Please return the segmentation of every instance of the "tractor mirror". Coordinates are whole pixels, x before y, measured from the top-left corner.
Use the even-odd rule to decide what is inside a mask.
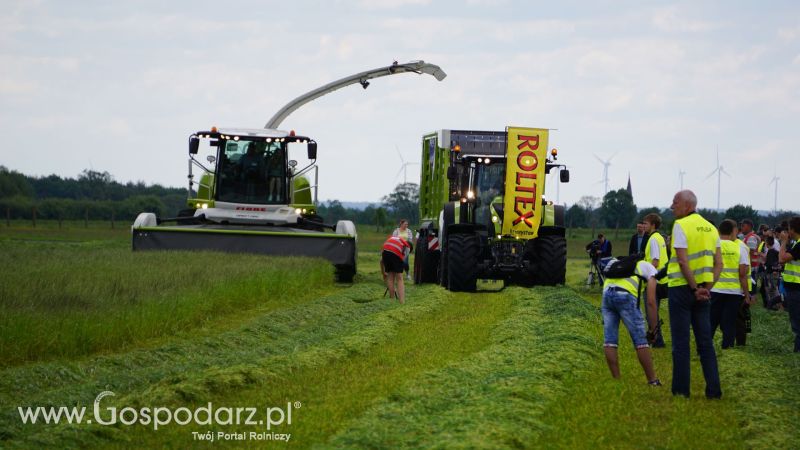
[[[189,147],[189,153],[192,154],[196,154],[198,153],[199,145],[199,138],[196,136],[192,136],[191,138],[190,136]]]
[[[312,141],[307,144],[307,153],[308,159],[313,160],[317,159],[317,143]]]
[[[452,180],[451,181],[456,179],[458,175],[457,168],[453,166],[449,166],[447,170],[447,176],[448,180]]]
[[[566,169],[564,169],[560,171],[560,181],[563,183],[568,183],[570,178],[569,173],[570,172]]]

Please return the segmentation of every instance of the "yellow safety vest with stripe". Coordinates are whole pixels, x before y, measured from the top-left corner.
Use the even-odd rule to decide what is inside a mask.
[[[721,252],[723,267],[719,280],[714,286],[714,290],[726,291],[730,291],[738,293],[742,293],[742,289],[739,277],[739,270],[741,255],[741,247],[737,239],[736,241],[726,240],[721,240]]]
[[[784,266],[783,277],[783,281],[786,282],[800,284],[800,262],[796,258],[791,261],[787,262]],[[800,240],[794,244],[793,248],[800,244]]]
[[[751,259],[751,264],[747,266],[747,280],[748,286],[747,288],[748,292],[753,290],[752,289],[752,279],[751,275],[752,267],[752,261]],[[740,245],[740,249],[742,245],[743,246],[748,249],[748,257],[750,254],[750,250],[749,248],[744,242],[737,238],[734,242],[735,242]]]
[[[604,290],[611,286],[619,287],[630,293],[632,295],[638,298],[639,296],[639,290],[641,282],[641,277],[633,274],[631,277],[623,278],[606,278],[604,284]],[[641,263],[642,265],[646,261],[638,261],[635,270],[635,274],[642,274],[643,272],[640,268]]]
[[[660,252],[658,267],[655,268],[660,271],[664,266],[668,264],[668,254],[665,241],[662,235],[656,230],[649,238],[650,241],[655,240],[658,244]],[[650,247],[650,243],[648,240],[645,250],[645,261],[652,263],[652,259]],[[668,277],[665,277],[658,281],[659,284],[666,284],[668,281]]]
[[[713,282],[713,272],[714,258],[719,238],[718,230],[700,215],[696,213],[692,213],[675,221],[675,226],[681,226],[687,241],[687,253],[689,269],[693,274],[697,284],[708,282]],[[669,286],[674,287],[688,285],[687,281],[680,270],[673,240],[671,244],[672,256],[669,261],[668,270]]]

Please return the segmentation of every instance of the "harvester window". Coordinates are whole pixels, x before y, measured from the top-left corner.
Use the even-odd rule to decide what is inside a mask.
[[[285,186],[286,182],[285,151],[283,144],[276,142],[238,140],[226,142],[217,166],[219,180],[217,200],[221,201],[256,204],[285,203]]]
[[[490,204],[495,201],[498,196],[502,198],[505,173],[505,164],[499,161],[490,165],[482,164],[477,165],[477,179],[475,189],[476,205],[475,216],[476,223],[485,224],[491,224],[491,215]]]

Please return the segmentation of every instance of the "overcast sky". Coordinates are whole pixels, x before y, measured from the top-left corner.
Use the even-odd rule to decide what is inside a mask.
[[[279,108],[298,95],[336,79],[398,61],[423,60],[441,66],[448,75],[442,83],[427,75],[406,74],[374,80],[367,91],[355,84],[299,108],[281,126],[315,138],[319,144],[320,198],[375,202],[402,181],[400,151],[407,162],[419,160],[421,135],[441,128],[502,130],[507,124],[555,129],[550,141],[571,171],[571,182],[560,189],[559,200],[570,205],[584,195],[603,196],[603,167],[594,156],[610,160],[610,188],[625,187],[629,172],[637,206],[668,206],[679,185],[679,170],[685,171],[684,186],[696,190],[702,207],[716,207],[717,177],[706,178],[716,166],[716,147],[728,176],[722,176],[721,207],[742,203],[764,210],[773,209],[774,175],[779,177],[778,209],[800,210],[800,184],[792,177],[800,168],[800,3],[792,1],[649,2],[645,1],[527,2],[480,0],[449,2],[419,0],[307,1],[0,1],[4,12],[0,20],[0,112],[6,140],[0,151],[0,164],[27,174],[76,176],[86,168],[109,172],[119,181],[142,181],[180,187],[186,183],[187,135],[213,125],[260,128]],[[408,166],[408,181],[418,181],[419,165]],[[548,197],[556,199],[554,184],[548,183]]]

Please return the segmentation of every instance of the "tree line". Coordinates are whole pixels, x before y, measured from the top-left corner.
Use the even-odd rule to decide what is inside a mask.
[[[157,184],[148,186],[143,182],[120,183],[114,180],[110,173],[91,170],[85,170],[75,178],[62,177],[55,175],[40,177],[29,176],[0,165],[0,213],[15,219],[41,219],[64,220],[133,220],[140,212],[154,212],[160,217],[172,217],[180,210],[186,208],[187,193],[185,188],[165,187]],[[414,183],[401,183],[379,202],[364,209],[346,208],[337,199],[324,202],[318,206],[318,212],[329,224],[341,220],[351,220],[359,224],[375,225],[378,229],[395,223],[401,218],[406,218],[413,224],[418,223],[418,185]]]
[[[669,208],[661,208],[654,206],[640,209],[636,206],[630,193],[625,188],[614,191],[609,191],[602,199],[597,197],[585,196],[566,210],[565,222],[568,228],[621,228],[625,229],[632,228],[648,214],[653,213],[659,214],[663,220],[662,230],[671,230],[674,220],[674,216]],[[739,223],[746,218],[753,220],[756,225],[763,223],[773,227],[797,214],[791,211],[779,211],[765,215],[761,214],[750,205],[737,204],[724,211],[719,211],[699,208],[698,213],[711,222],[717,224],[727,218],[735,220]]]

